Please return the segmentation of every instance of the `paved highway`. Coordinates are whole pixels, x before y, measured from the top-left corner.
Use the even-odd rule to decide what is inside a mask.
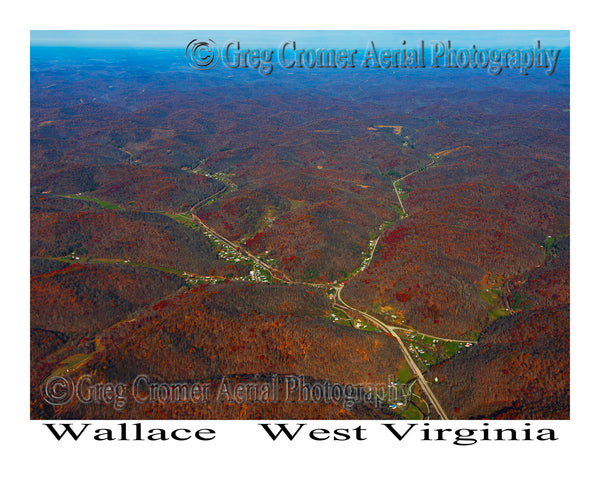
[[[376,325],[383,331],[387,332],[393,336],[397,341],[406,359],[411,370],[415,374],[422,389],[428,398],[431,404],[437,412],[441,419],[448,420],[448,418],[441,404],[432,391],[427,381],[413,359],[401,338],[397,334],[394,330],[378,320],[378,319],[367,313],[356,309],[345,303],[341,296],[341,292],[344,286],[336,287],[336,306],[348,309],[360,314]]]

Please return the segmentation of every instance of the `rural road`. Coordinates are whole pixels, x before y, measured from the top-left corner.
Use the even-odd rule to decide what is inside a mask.
[[[351,310],[360,314],[376,325],[382,330],[390,334],[396,339],[411,370],[416,376],[423,391],[427,396],[430,402],[442,420],[449,420],[441,404],[435,396],[430,387],[427,381],[411,356],[403,341],[392,328],[384,324],[374,317],[365,312],[356,309],[348,305],[341,297],[341,292],[343,286],[336,287],[336,298],[337,306]]]

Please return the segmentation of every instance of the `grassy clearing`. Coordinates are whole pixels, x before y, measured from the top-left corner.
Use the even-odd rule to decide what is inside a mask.
[[[344,311],[333,307],[330,314],[328,318],[333,322],[343,326],[349,327],[353,327],[353,325],[349,318]]]
[[[293,210],[304,206],[306,202],[306,201],[301,200],[297,200],[289,199],[290,205],[290,209]]]
[[[414,376],[407,362],[406,361],[397,373],[396,376],[398,383],[403,384],[407,384]]]
[[[350,319],[335,318],[331,316],[328,319],[339,325],[346,327],[354,328],[352,323]]]
[[[106,209],[117,210],[123,210],[123,208],[115,204],[102,200],[92,197],[82,195],[74,194],[76,195],[70,194],[65,195],[61,195],[62,197],[85,201],[93,202]]]
[[[488,305],[488,319],[490,322],[502,317],[509,315],[509,313],[504,306],[501,297],[501,289],[498,287],[487,286],[483,285],[479,292],[481,300]]]
[[[401,135],[403,126],[399,125],[374,125],[372,126],[367,128],[367,130],[372,131],[376,131],[380,129],[392,129],[393,133],[396,135]]]
[[[64,260],[70,263],[108,264],[114,264],[125,265],[133,267],[147,268],[162,272],[176,275],[186,277],[186,272],[178,269],[159,265],[156,265],[134,262],[124,259],[96,258],[82,258],[78,261],[74,262],[71,260]]]
[[[449,357],[455,356],[457,352],[462,349],[462,344],[457,342],[444,342],[443,346],[445,354]]]
[[[556,245],[558,241],[569,236],[568,234],[563,234],[565,235],[552,236],[548,236],[544,241],[542,245],[544,248],[547,257],[554,255],[552,254],[555,253]]]
[[[505,308],[501,307],[497,308],[495,308],[488,311],[488,318],[490,321],[494,321],[498,319],[499,318],[509,315],[509,313]]]
[[[419,420],[423,419],[423,417],[421,413],[414,405],[410,405],[408,409],[401,411],[398,412],[401,419],[406,420]]]
[[[332,313],[333,313],[340,318],[344,319],[348,319],[349,318],[345,312],[343,310],[333,307],[332,309]]]
[[[50,377],[61,376],[65,374],[65,373],[69,373],[79,368],[85,364],[92,357],[95,352],[85,354],[81,353],[72,355],[63,360],[60,364],[50,375]]]
[[[395,204],[391,204],[391,206],[401,219],[405,217],[405,213],[404,212],[400,206]]]
[[[405,420],[421,420],[425,419],[425,415],[421,412],[429,412],[430,410],[427,404],[418,396],[412,395],[410,398],[410,405],[406,406],[401,406],[395,410],[396,414],[400,419]]]
[[[361,320],[359,325],[358,322],[355,327],[356,328],[367,331],[379,331],[379,329],[374,327],[371,325],[362,321]]]
[[[165,213],[165,215],[183,225],[189,228],[199,229],[200,228],[189,216],[189,215],[181,213],[173,214]]]

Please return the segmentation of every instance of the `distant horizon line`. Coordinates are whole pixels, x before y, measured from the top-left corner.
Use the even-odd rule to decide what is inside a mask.
[[[540,40],[547,48],[570,48],[570,30],[564,30],[202,30],[198,31],[178,30],[30,30],[30,47],[116,48],[164,49],[166,50],[184,48],[190,40],[197,38],[205,40],[213,37],[221,43],[233,40],[238,40],[250,48],[277,47],[281,42],[295,40],[310,48],[355,48],[370,41],[378,42],[385,48],[402,45],[409,46],[412,42],[424,40],[428,42],[452,40],[462,47],[473,44],[483,47],[496,48],[524,47]]]

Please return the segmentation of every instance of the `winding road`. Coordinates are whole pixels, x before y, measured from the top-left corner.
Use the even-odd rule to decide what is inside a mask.
[[[398,343],[405,358],[411,370],[416,377],[423,391],[441,419],[448,420],[448,418],[443,407],[431,389],[428,382],[415,362],[403,341],[393,328],[388,326],[367,312],[361,311],[349,305],[342,299],[341,294],[344,284],[334,287],[336,291],[334,305],[343,309],[347,309],[359,314],[365,318],[371,323],[378,326],[381,330],[390,334]],[[408,213],[404,207],[396,184],[416,173],[427,169],[434,165],[439,157],[434,155],[432,161],[428,164],[405,175],[396,181],[392,182],[394,190],[397,196],[399,204],[404,214],[404,218],[408,217]],[[377,244],[382,235],[382,233],[373,245],[369,259],[365,267],[368,267],[372,259]]]
[[[336,294],[334,306],[351,310],[365,317],[369,322],[378,326],[383,331],[388,333],[396,339],[411,370],[418,380],[420,386],[434,408],[442,420],[449,420],[441,404],[432,391],[427,381],[413,359],[401,338],[398,335],[393,328],[389,327],[371,315],[367,313],[354,308],[347,304],[341,297],[341,293],[343,285],[336,287]]]
[[[272,277],[285,283],[300,283],[298,282],[294,282],[285,274],[275,269],[264,262],[244,248],[234,243],[221,235],[207,225],[195,214],[191,213],[192,220],[204,229],[232,248],[246,256],[269,272]]]
[[[269,272],[272,277],[284,283],[308,285],[318,287],[333,287],[335,291],[334,306],[357,313],[368,321],[396,339],[407,362],[427,398],[441,419],[448,420],[445,410],[433,392],[400,336],[390,327],[366,312],[357,309],[349,305],[342,299],[341,293],[345,283],[339,285],[325,284],[314,284],[294,281],[287,275],[275,270],[247,250],[224,237],[209,227],[194,214],[192,208],[189,213],[192,219],[204,229],[231,247],[241,252]],[[402,202],[397,184],[414,174],[434,166],[439,157],[436,153],[430,163],[411,172],[392,182],[399,204],[404,214],[404,218],[409,216]],[[369,266],[371,262],[378,243],[383,234],[382,232],[371,246],[369,258],[363,269]],[[460,340],[444,339],[440,337],[432,337],[440,340],[460,342]],[[412,330],[410,332],[420,335],[425,335]],[[354,275],[361,271],[357,270]]]

